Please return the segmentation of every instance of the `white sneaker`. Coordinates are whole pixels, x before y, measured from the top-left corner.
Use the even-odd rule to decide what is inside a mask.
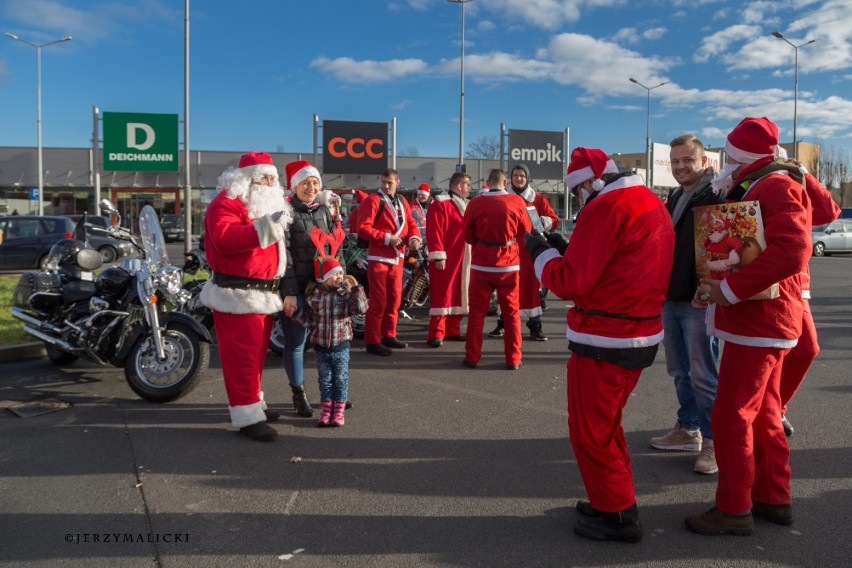
[[[718,472],[718,468],[716,460],[713,439],[704,439],[703,442],[700,454],[695,463],[694,470],[695,472],[703,474],[713,474]]]
[[[651,446],[657,449],[673,451],[700,451],[702,446],[702,437],[699,429],[694,431],[683,429],[679,423],[676,423],[675,427],[664,436],[652,438],[650,441]]]

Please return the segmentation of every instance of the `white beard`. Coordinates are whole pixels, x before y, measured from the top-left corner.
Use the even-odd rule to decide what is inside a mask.
[[[716,177],[711,181],[711,185],[713,192],[723,198],[725,198],[729,190],[733,184],[732,174],[741,164],[731,161],[729,161]]]
[[[271,186],[272,187],[259,184],[253,184],[249,187],[247,207],[248,214],[251,219],[257,219],[285,209],[286,205],[283,188],[279,185]]]

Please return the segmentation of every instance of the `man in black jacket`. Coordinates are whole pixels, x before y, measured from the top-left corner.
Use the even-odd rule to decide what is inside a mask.
[[[710,183],[715,175],[713,168],[708,166],[703,144],[693,135],[687,134],[671,140],[671,170],[679,186],[672,191],[666,205],[672,219],[676,236],[672,270],[668,292],[663,311],[664,345],[668,373],[673,377],[679,406],[675,428],[663,436],[653,438],[649,441],[654,448],[673,451],[701,451],[693,469],[698,473],[711,474],[718,472],[709,417],[715,399],[718,377],[719,339],[707,335],[705,320],[707,303],[694,299],[698,284],[695,264],[694,207],[719,203],[721,199],[713,192]]]

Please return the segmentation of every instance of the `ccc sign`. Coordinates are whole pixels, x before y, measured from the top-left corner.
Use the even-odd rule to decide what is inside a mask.
[[[388,127],[385,123],[336,121],[325,120],[323,124],[323,169],[324,173],[349,174],[378,174],[387,167],[387,147]]]

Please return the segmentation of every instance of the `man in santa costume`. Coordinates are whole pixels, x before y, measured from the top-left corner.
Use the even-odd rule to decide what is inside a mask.
[[[496,290],[499,305],[505,321],[504,350],[506,367],[510,370],[518,370],[522,359],[518,292],[521,261],[520,242],[526,232],[532,229],[524,200],[517,195],[506,191],[507,176],[501,169],[491,170],[488,180],[490,191],[479,196],[468,204],[463,218],[462,229],[465,240],[471,247],[471,267],[469,291],[469,312],[466,338],[464,366],[476,369],[481,358],[484,322],[492,292]]]
[[[713,186],[722,190],[729,175],[735,186],[726,194],[729,201],[759,201],[767,246],[755,260],[722,280],[702,279],[701,286],[710,287],[708,331],[725,341],[720,365],[717,395],[711,416],[717,462],[719,469],[715,506],[702,514],[688,517],[684,521],[692,532],[710,535],[727,534],[752,535],[754,515],[775,523],[789,526],[792,522],[789,451],[781,421],[780,377],[785,358],[802,334],[803,312],[801,274],[807,267],[811,243],[810,203],[801,181],[802,171],[776,160],[781,155],[777,126],[767,118],[747,117],[728,134],[725,151],[728,163]],[[781,295],[770,300],[748,300],[777,282]]]
[[[573,532],[588,539],[638,542],[644,536],[639,521],[628,449],[621,423],[623,411],[643,369],[652,364],[663,336],[662,311],[673,261],[674,233],[670,216],[658,198],[646,188],[641,176],[621,172],[602,150],[578,147],[572,152],[564,183],[578,198],[582,209],[568,247],[551,248],[553,241],[542,235],[528,235],[525,242],[539,280],[559,298],[572,300],[575,306],[567,312],[567,336],[571,353],[567,366],[568,420],[570,439],[589,499],[576,503],[580,517]]]
[[[275,421],[280,413],[267,411],[261,388],[261,376],[273,322],[273,314],[282,311],[282,300],[278,292],[280,280],[285,273],[287,262],[285,236],[291,217],[290,207],[278,182],[278,173],[268,153],[252,152],[241,156],[237,169],[229,168],[220,176],[217,186],[219,193],[210,203],[204,218],[206,255],[213,274],[202,290],[201,301],[213,311],[218,347],[229,404],[231,423],[252,440],[271,441],[278,435],[266,422]]]
[[[546,341],[548,337],[543,334],[541,319],[542,307],[540,291],[542,287],[536,277],[532,262],[526,252],[521,250],[520,284],[519,298],[521,317],[527,320],[527,326],[530,332],[530,338],[537,341]],[[542,225],[541,229],[548,233],[558,227],[558,218],[544,195],[534,191],[530,184],[530,176],[528,167],[524,164],[518,164],[511,170],[511,185],[509,191],[522,197],[526,203],[526,207],[540,218]],[[501,337],[503,333],[503,319],[499,318],[496,328],[489,333],[489,337]]]
[[[465,337],[461,330],[461,321],[468,309],[468,291],[470,264],[470,247],[465,242],[463,233],[460,229],[471,189],[470,177],[467,173],[455,172],[449,181],[449,195],[439,195],[428,210],[426,241],[429,245],[430,277],[430,319],[427,342],[433,348],[441,347],[443,340],[463,341]]]
[[[358,233],[359,237],[369,242],[368,255],[368,271],[369,305],[365,320],[365,334],[366,352],[376,355],[391,356],[393,348],[404,348],[408,345],[397,338],[397,318],[401,297],[403,261],[405,246],[415,250],[420,247],[421,237],[418,227],[412,216],[408,202],[396,194],[400,182],[398,171],[388,168],[381,174],[381,189],[365,198],[359,207],[358,218],[360,226]]]
[[[428,211],[429,207],[434,201],[431,195],[431,190],[429,185],[425,183],[419,186],[414,197],[410,204],[412,215],[419,229],[422,237],[426,235],[426,227]]]

